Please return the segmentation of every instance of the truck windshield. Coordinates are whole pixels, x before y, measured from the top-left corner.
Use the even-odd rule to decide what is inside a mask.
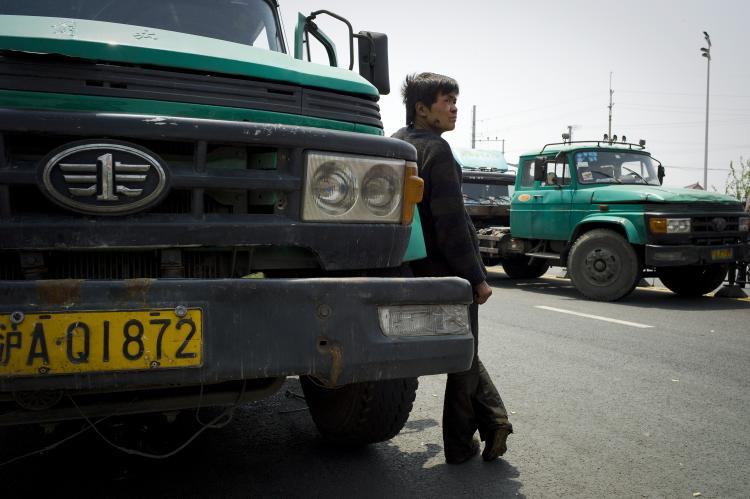
[[[660,185],[654,160],[649,155],[628,152],[610,151],[581,151],[575,153],[574,158],[576,173],[579,184],[637,184]]]
[[[66,1],[54,0],[0,0],[0,14],[54,17],[62,18],[103,21],[173,31],[202,36],[284,52],[284,46],[275,8],[266,0],[77,0]]]
[[[472,183],[462,183],[462,190],[465,203],[498,204],[509,204],[512,193],[513,186],[503,185],[484,184]]]

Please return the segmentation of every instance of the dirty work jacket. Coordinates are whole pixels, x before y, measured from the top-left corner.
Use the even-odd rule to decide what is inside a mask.
[[[473,287],[485,280],[487,273],[480,257],[478,240],[474,226],[464,207],[461,185],[462,177],[461,170],[454,158],[449,144],[432,130],[405,127],[396,132],[393,137],[406,141],[416,148],[418,155],[419,175],[424,179],[424,196],[418,207],[424,235],[427,254],[425,259],[410,262],[416,276],[456,276],[467,279]]]

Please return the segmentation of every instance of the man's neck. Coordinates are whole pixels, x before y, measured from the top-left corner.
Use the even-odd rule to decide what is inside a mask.
[[[423,120],[418,118],[413,122],[413,127],[417,129],[422,129],[431,131],[440,137],[444,131],[442,130],[436,129]]]

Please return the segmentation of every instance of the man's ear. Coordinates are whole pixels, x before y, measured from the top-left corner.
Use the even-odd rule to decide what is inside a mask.
[[[415,106],[415,110],[417,115],[421,117],[426,117],[429,113],[429,107],[424,104],[423,102],[419,101],[418,101]]]

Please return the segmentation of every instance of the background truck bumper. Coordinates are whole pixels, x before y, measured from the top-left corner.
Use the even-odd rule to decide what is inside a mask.
[[[194,367],[52,375],[7,376],[0,361],[0,392],[35,390],[96,390],[113,391],[219,383],[224,381],[280,377],[292,375],[315,375],[336,386],[353,382],[461,371],[469,368],[473,354],[473,338],[468,328],[461,334],[409,337],[388,337],[381,331],[377,306],[390,305],[449,304],[470,304],[473,298],[468,281],[456,278],[321,278],[317,279],[243,279],[209,280],[147,279],[115,281],[0,281],[0,314],[46,312],[173,309],[178,307],[201,308],[203,312],[203,336],[202,365]]]
[[[668,266],[701,265],[729,263],[748,259],[748,243],[731,245],[711,246],[679,245],[645,245],[645,264],[649,266],[661,267]]]

